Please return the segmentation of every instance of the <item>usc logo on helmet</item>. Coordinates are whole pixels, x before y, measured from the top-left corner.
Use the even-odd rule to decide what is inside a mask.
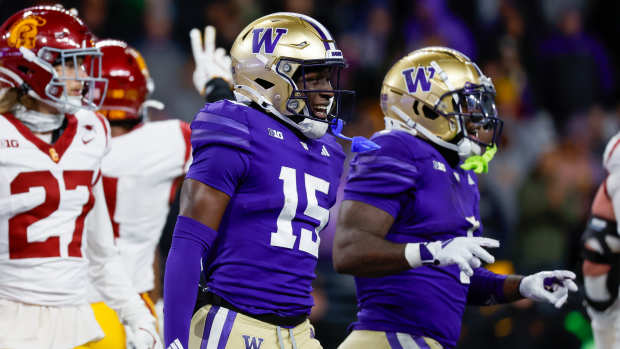
[[[17,21],[9,30],[8,46],[16,48],[24,47],[32,50],[35,46],[36,36],[38,31],[37,28],[46,24],[46,20],[38,16],[30,16]]]

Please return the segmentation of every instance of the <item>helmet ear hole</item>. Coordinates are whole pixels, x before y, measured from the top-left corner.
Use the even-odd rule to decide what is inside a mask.
[[[266,90],[269,89],[275,85],[273,83],[268,81],[261,78],[258,78],[254,80],[256,83]]]
[[[440,115],[436,112],[430,109],[428,106],[424,105],[423,104],[422,109],[423,113],[426,118],[433,120],[437,119],[439,116]]]

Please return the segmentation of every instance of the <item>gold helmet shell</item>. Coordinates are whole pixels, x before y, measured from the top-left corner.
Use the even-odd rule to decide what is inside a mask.
[[[335,40],[323,25],[309,16],[295,13],[281,12],[262,17],[252,22],[241,31],[232,46],[230,53],[232,60],[234,91],[251,100],[270,112],[290,123],[298,116],[324,122],[327,120],[317,120],[306,103],[304,86],[296,86],[294,78],[306,66],[327,66],[341,68],[346,65],[341,51],[336,47]],[[337,87],[332,87],[335,99],[339,98]]]
[[[381,97],[381,107],[386,119],[386,124],[396,122],[400,125],[414,130],[415,133],[440,145],[456,150],[456,146],[449,146],[467,137],[475,143],[485,146],[494,145],[501,129],[502,122],[497,117],[494,100],[495,90],[490,78],[486,77],[474,62],[458,51],[443,47],[427,47],[412,52],[400,60],[389,70],[382,84]],[[468,122],[481,123],[485,129],[493,128],[492,141],[483,142],[466,129]]]

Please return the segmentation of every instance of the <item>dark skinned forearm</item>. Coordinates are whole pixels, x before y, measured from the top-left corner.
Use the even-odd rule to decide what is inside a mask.
[[[411,268],[404,257],[405,244],[397,244],[375,236],[368,234],[363,239],[359,239],[354,242],[335,248],[333,258],[336,271],[340,273],[351,274],[355,276],[368,277],[376,277],[388,275],[404,271]]]
[[[393,222],[393,217],[380,209],[364,203],[356,201],[344,200],[341,206],[334,240],[333,259],[335,270],[340,273],[350,274],[363,277],[374,277],[383,276],[400,272],[411,269],[404,256],[405,244],[399,244],[388,241],[385,237]]]
[[[509,275],[504,282],[503,288],[506,302],[511,302],[519,300],[524,298],[519,291],[519,287],[520,283],[524,276],[518,275]]]

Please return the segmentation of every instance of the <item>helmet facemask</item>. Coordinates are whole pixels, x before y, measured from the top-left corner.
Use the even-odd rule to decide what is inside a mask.
[[[339,89],[341,69],[345,67],[344,61],[302,61],[290,59],[284,59],[277,63],[276,70],[284,79],[286,79],[293,89],[286,103],[286,110],[291,117],[306,118],[317,121],[333,124],[337,118],[344,118],[341,114],[344,110],[343,105],[345,99],[344,96],[355,96],[353,91]],[[314,105],[310,99],[313,94],[321,94],[327,97],[320,103]],[[297,67],[294,74],[286,73],[287,70]],[[328,85],[330,88],[323,88]]]
[[[435,105],[434,110],[440,115],[447,118],[456,120],[460,129],[456,137],[452,142],[457,143],[465,139],[475,143],[483,149],[495,146],[499,140],[504,122],[498,118],[494,99],[495,95],[495,90],[491,84],[483,84],[479,85],[466,82],[463,88],[447,92],[443,94]]]
[[[287,58],[283,58],[276,63],[275,70],[291,87],[291,92],[284,105],[285,109],[284,115],[294,122],[304,134],[311,138],[318,138],[325,134],[329,126],[335,124],[338,119],[345,119],[349,114],[342,105],[353,106],[352,100],[355,92],[340,89],[340,71],[346,66],[343,60],[302,60]]]
[[[64,49],[58,49],[47,47],[43,47],[39,52],[39,57],[44,58],[42,64],[48,64],[51,68],[53,77],[45,88],[45,96],[50,101],[42,100],[42,101],[51,105],[63,112],[70,113],[74,113],[81,109],[85,109],[94,111],[99,109],[107,90],[107,79],[101,77],[101,64],[102,54],[98,48]],[[81,85],[81,90],[78,96],[69,93],[69,83],[78,81]],[[45,61],[54,56],[54,66],[50,65]],[[101,99],[98,104],[93,103],[97,99]]]

